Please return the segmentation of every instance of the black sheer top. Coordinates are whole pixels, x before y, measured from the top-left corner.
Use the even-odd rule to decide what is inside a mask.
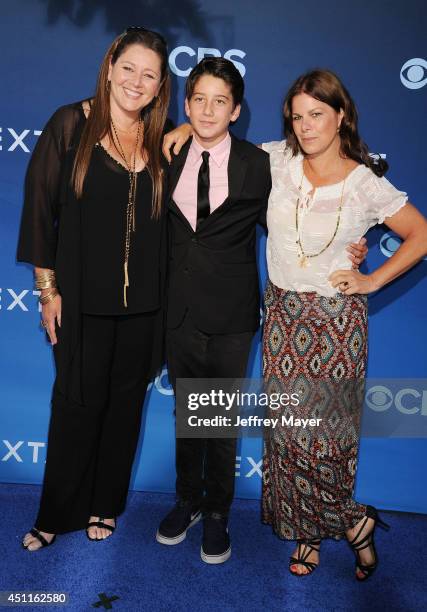
[[[64,298],[69,297],[77,307],[75,297],[78,293],[78,311],[96,314],[132,314],[154,310],[160,307],[160,269],[162,257],[161,250],[167,248],[162,237],[163,217],[158,221],[151,218],[152,181],[146,169],[138,173],[136,204],[136,231],[132,233],[129,260],[129,287],[127,293],[128,308],[123,303],[125,224],[129,185],[128,171],[115,160],[99,145],[94,148],[85,183],[83,196],[78,200],[74,197],[70,184],[73,161],[86,120],[81,102],[59,108],[54,114],[40,136],[31,158],[26,177],[25,198],[18,249],[18,260],[27,262],[39,267],[57,270],[58,286]]]
[[[124,273],[124,255],[126,224],[126,211],[129,187],[129,176],[127,170],[104,150],[99,144],[94,149],[81,201],[82,239],[82,311],[91,314],[133,314],[159,308],[159,255],[161,224],[151,217],[152,181],[146,169],[138,173],[135,212],[135,232],[131,232],[131,240],[128,266],[130,286],[127,290],[127,305],[125,309],[123,295]]]

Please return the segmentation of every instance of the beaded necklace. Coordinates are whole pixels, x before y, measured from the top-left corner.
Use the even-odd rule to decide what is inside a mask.
[[[321,255],[333,242],[337,234],[340,223],[346,177],[343,180],[340,202],[338,208],[338,214],[335,229],[332,236],[325,246],[317,253],[311,254],[307,254],[304,250],[302,242],[302,238],[299,220],[299,212],[301,195],[298,197],[296,205],[296,216],[295,220],[297,237],[296,243],[298,246],[298,250],[299,266],[302,268],[306,268],[309,264],[309,259]],[[298,190],[301,193],[304,176],[304,166],[303,164],[301,181]]]
[[[129,174],[129,185],[128,200],[126,212],[126,230],[124,256],[124,276],[123,295],[124,305],[127,309],[127,290],[129,286],[129,282],[128,265],[131,240],[131,233],[135,231],[135,213],[136,191],[137,182],[136,163],[136,155],[140,138],[142,122],[141,117],[139,117],[133,159],[131,155],[129,164],[119,138],[112,117],[111,122],[116,142],[113,143],[124,162]]]

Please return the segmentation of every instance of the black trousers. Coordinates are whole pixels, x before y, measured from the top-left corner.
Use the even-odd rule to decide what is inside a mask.
[[[217,512],[227,516],[234,494],[236,447],[236,439],[222,439],[176,438],[176,469],[177,473],[176,490],[178,498],[191,502],[196,506],[200,505],[205,512]],[[241,378],[245,377],[250,348],[254,332],[248,332],[233,334],[208,334],[197,329],[188,313],[179,327],[167,331],[167,355],[170,380],[175,390],[177,378]]]
[[[146,391],[153,347],[155,312],[134,315],[120,316],[82,315],[81,372],[83,403],[71,405],[54,394],[49,432],[47,457],[44,481],[39,513],[35,526],[40,530],[52,533],[61,533],[84,528],[90,515],[105,517],[115,517],[122,513],[125,507],[133,460],[139,437],[142,409]]]

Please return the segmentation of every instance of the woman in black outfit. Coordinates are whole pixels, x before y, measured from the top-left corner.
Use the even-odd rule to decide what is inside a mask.
[[[100,540],[112,534],[116,518],[124,509],[139,432],[142,406],[148,382],[160,364],[162,288],[166,261],[163,206],[165,166],[160,152],[170,94],[166,43],[159,34],[141,28],[131,28],[115,39],[103,59],[94,98],[62,107],[50,119],[38,141],[27,172],[25,198],[17,259],[35,265],[36,287],[41,290],[42,320],[54,349],[56,367],[44,484],[39,512],[34,528],[24,537],[23,544],[27,550],[34,551],[53,542],[55,535],[86,527],[89,539]]]

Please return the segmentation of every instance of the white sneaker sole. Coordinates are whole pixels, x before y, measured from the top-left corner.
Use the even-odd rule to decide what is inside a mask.
[[[229,549],[223,553],[219,555],[208,555],[204,552],[202,547],[201,550],[201,558],[205,563],[212,564],[220,564],[225,562],[230,558],[231,554],[231,547],[229,547]]]
[[[161,543],[161,544],[173,546],[178,544],[185,540],[188,529],[195,525],[196,523],[200,521],[203,513],[199,512],[184,531],[179,535],[172,538],[169,538],[163,535],[157,529],[156,538],[157,542]]]

